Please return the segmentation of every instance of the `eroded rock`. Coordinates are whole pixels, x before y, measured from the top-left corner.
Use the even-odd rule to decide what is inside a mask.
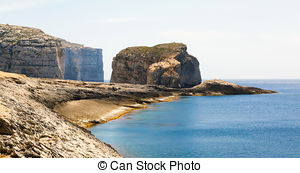
[[[11,128],[10,124],[3,119],[0,118],[0,135],[12,135],[13,133],[12,126]]]
[[[191,87],[201,83],[201,77],[199,68],[199,64],[198,60],[194,57],[188,54],[186,50],[187,48],[185,44],[179,43],[169,43],[165,44],[161,44],[151,47],[130,47],[123,50],[119,52],[113,60],[112,67],[113,71],[111,77],[111,82],[118,83],[146,84],[163,85],[169,87],[178,88],[182,88]]]
[[[199,92],[211,94],[227,95],[242,94],[266,94],[277,93],[275,92],[270,90],[266,90],[254,87],[248,87],[239,85],[229,82],[222,80],[217,79],[213,79],[211,80],[207,80],[200,84],[190,89],[192,91],[195,93]]]

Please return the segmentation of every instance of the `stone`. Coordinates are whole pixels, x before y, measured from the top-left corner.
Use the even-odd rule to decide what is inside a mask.
[[[177,88],[185,88],[192,87],[201,83],[201,77],[198,60],[193,56],[188,54],[186,45],[181,43],[168,43],[164,44],[160,44],[152,47],[138,46],[140,47],[130,47],[122,50],[114,57],[112,65],[112,69],[113,69],[110,81],[114,83],[148,84],[163,85],[168,87]]]
[[[13,133],[12,127],[10,126],[8,122],[7,122],[3,119],[0,118],[0,135],[12,135]]]

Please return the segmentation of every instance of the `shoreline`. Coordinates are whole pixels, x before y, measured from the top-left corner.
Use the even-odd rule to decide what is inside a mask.
[[[150,107],[146,106],[147,105],[149,105],[153,103],[168,102],[170,102],[174,100],[180,98],[177,96],[165,96],[167,97],[163,97],[159,99],[156,99],[155,102],[154,102],[147,104],[143,105],[143,107],[134,108],[130,108],[127,110],[125,110],[114,117],[112,118],[110,118],[101,123],[95,123],[89,124],[84,128],[88,129],[94,126],[106,123],[113,120],[116,120],[127,114],[131,113],[136,110],[146,109]]]
[[[100,111],[96,115],[92,115],[90,114],[94,114],[94,110],[90,110],[90,107],[86,107],[84,107],[88,101],[89,106],[92,106],[92,104],[96,104],[95,106],[107,106],[106,104],[98,105],[97,105],[97,101],[102,101],[103,103],[103,100],[90,99],[81,100],[69,101],[65,103],[59,104],[54,107],[54,111],[61,115],[62,116],[66,117],[71,121],[76,124],[86,129],[88,129],[96,125],[98,125],[106,123],[110,121],[115,120],[120,118],[124,115],[131,113],[132,111],[150,108],[146,105],[149,105],[153,103],[168,102],[172,101],[179,98],[179,96],[172,95],[170,96],[166,96],[155,98],[150,98],[146,100],[149,103],[138,104],[140,103],[131,104],[129,105],[125,103],[127,102],[121,103],[117,103],[122,105],[115,105],[115,107],[109,106],[112,107],[108,112],[104,112],[104,113]],[[75,108],[71,105],[75,103],[76,108],[81,107],[85,108],[81,108],[81,114],[84,114],[85,119],[80,119],[75,116],[73,111],[65,111],[65,109],[75,110],[73,109]],[[116,104],[108,101],[107,104],[112,104],[110,105]]]
[[[222,95],[253,94],[271,94],[276,92],[253,87],[247,87],[220,80],[208,80],[192,88],[170,88],[158,85],[147,85],[116,83],[87,82],[57,79],[33,78],[18,74],[3,72],[0,71],[0,107],[2,111],[0,117],[0,155],[5,157],[30,158],[36,157],[49,158],[116,158],[121,156],[117,151],[97,138],[87,129],[97,124],[103,123],[120,118],[120,117],[137,109],[147,108],[147,104],[172,101],[180,96],[199,96]],[[61,107],[62,113],[55,111],[57,105],[68,105],[67,102],[71,103],[69,108]]]

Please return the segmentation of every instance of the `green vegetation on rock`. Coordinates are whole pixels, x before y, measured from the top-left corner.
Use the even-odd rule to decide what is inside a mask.
[[[155,46],[151,47],[143,46],[130,47],[122,50],[122,51],[119,52],[119,55],[134,54],[139,54],[141,55],[150,54],[153,56],[167,56],[167,55],[176,53],[181,52],[186,50],[186,45],[182,43],[167,43],[163,44],[159,44]]]

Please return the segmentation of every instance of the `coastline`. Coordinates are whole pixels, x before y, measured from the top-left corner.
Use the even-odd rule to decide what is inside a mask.
[[[120,109],[112,110],[117,112],[114,117],[103,117],[103,119],[106,119],[102,122],[97,123],[93,123],[87,124],[88,125],[84,128],[88,129],[96,125],[98,125],[106,123],[113,120],[116,120],[127,114],[128,114],[136,110],[145,109],[150,108],[146,105],[141,104],[139,107],[133,108],[137,105],[132,105],[132,108],[127,108],[126,110]],[[174,101],[172,100],[179,98],[176,96],[167,96],[163,98],[161,98],[152,102],[153,103],[165,102],[169,102]]]
[[[130,113],[135,110],[144,109],[148,108],[147,104],[148,105],[152,103],[169,102],[173,100],[178,98],[178,96],[171,95],[173,96],[167,96],[155,98],[151,98],[147,99],[148,103],[144,103],[140,104],[139,103],[131,104],[127,104],[126,102],[122,103],[116,103],[107,101],[106,104],[99,104],[102,100],[93,99],[69,101],[55,106],[54,111],[63,116],[68,118],[71,121],[84,128],[88,129],[96,125],[105,123],[114,120],[118,119],[124,115]],[[84,117],[84,119],[76,117],[74,114],[79,114]],[[90,107],[96,107],[101,105],[100,110],[96,110]],[[105,109],[105,105],[109,110],[104,112],[101,110]],[[76,112],[78,108],[81,109]],[[66,111],[67,108],[70,111]],[[95,115],[95,110],[97,112]]]
[[[0,106],[1,110],[0,121],[0,155],[6,157],[32,157],[55,158],[97,158],[122,157],[119,153],[108,144],[106,144],[98,139],[86,129],[102,122],[103,123],[116,119],[134,110],[146,108],[148,104],[154,103],[171,101],[179,96],[197,96],[220,95],[249,94],[269,94],[277,92],[253,87],[246,87],[219,80],[210,80],[192,88],[172,88],[156,85],[146,85],[115,83],[109,83],[87,82],[67,80],[55,79],[31,78],[24,75],[2,72],[0,70]],[[89,118],[78,114],[73,116],[56,112],[54,108],[58,105],[63,105],[69,102],[72,103],[83,103],[83,107],[78,107],[78,109],[92,107],[93,116]],[[91,101],[99,101],[96,107],[88,102]],[[98,115],[96,110],[102,110],[104,114]],[[105,111],[101,105],[108,107]],[[72,108],[70,112],[75,112]],[[84,100],[90,100],[85,103]]]

